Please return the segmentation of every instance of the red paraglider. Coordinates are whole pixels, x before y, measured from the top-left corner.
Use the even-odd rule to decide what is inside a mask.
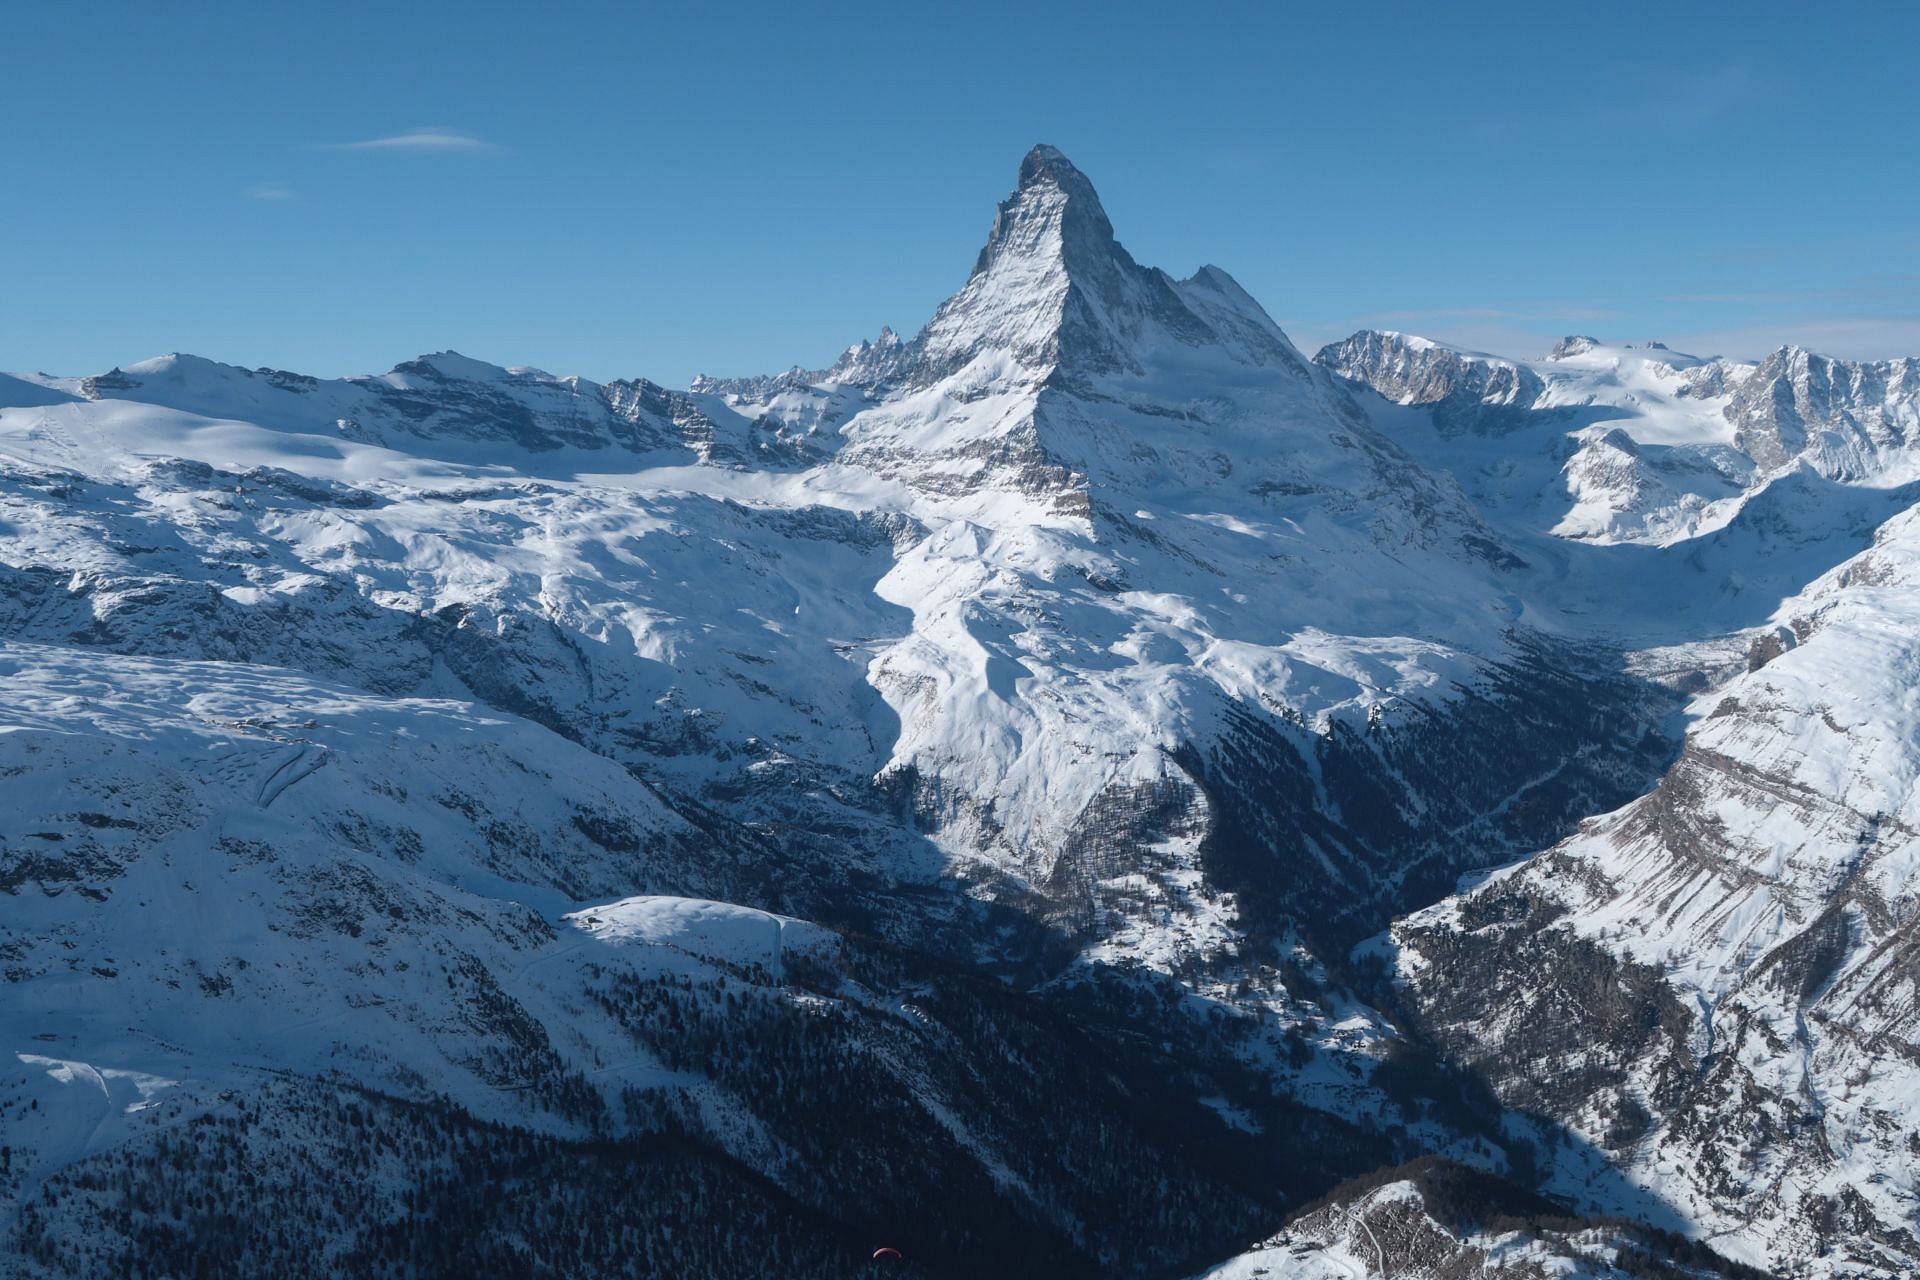
[[[875,1250],[871,1256],[871,1260],[903,1260],[903,1255],[898,1249],[888,1246],[884,1246]]]

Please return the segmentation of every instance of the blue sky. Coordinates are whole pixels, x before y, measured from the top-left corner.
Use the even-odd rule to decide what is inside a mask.
[[[963,278],[1028,145],[1055,143],[1092,177],[1133,255],[1183,275],[1206,261],[1228,268],[1309,349],[1364,325],[1399,328],[1523,356],[1568,331],[1746,356],[1790,340],[1852,357],[1920,352],[1920,93],[1913,88],[1920,5],[1670,4],[1581,6],[1392,4],[514,5],[98,4],[14,6],[0,56],[0,368],[83,374],[173,349],[326,375],[373,370],[436,348],[596,377],[745,373],[820,362],[886,323],[910,333]]]

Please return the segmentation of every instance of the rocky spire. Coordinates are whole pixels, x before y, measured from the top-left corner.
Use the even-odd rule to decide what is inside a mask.
[[[1056,148],[1040,144],[1021,163],[1017,189],[1001,206],[967,284],[941,307],[923,333],[923,377],[940,378],[984,356],[1007,355],[1032,376],[1063,368],[1079,375],[1137,369],[1136,349],[1150,328],[1191,346],[1215,340],[1216,332],[1182,300],[1167,274],[1139,266],[1118,242],[1092,183]]]
[[[1544,358],[1549,361],[1556,361],[1584,355],[1601,345],[1597,338],[1587,335],[1569,335],[1562,338]]]
[[[975,277],[992,269],[997,259],[1010,255],[1055,254],[1064,259],[1079,259],[1082,266],[1095,267],[1101,257],[1116,255],[1131,260],[1115,240],[1112,226],[1090,181],[1056,148],[1043,144],[1035,146],[1022,161],[1016,192],[1001,204],[992,229],[973,269]]]

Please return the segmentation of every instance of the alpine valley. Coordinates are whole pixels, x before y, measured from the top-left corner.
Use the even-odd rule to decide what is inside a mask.
[[[746,379],[596,383],[440,353],[342,381],[171,354],[90,377],[0,375],[0,1269],[15,1277],[839,1277],[877,1269],[910,1276],[1896,1276],[1920,1265],[1920,362],[1856,364],[1788,347],[1757,364],[1577,337],[1528,362],[1367,330],[1307,358],[1222,269],[1176,278],[1130,258],[1086,177],[1044,145],[1028,154],[967,281],[911,339],[883,331],[827,368]]]

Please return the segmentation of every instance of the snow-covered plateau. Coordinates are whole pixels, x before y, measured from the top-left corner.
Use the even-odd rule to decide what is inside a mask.
[[[1131,259],[1087,178],[1051,147],[1030,152],[967,281],[911,339],[885,330],[822,371],[606,385],[442,353],[338,381],[171,354],[88,377],[0,376],[0,1274],[64,1276],[846,1276],[896,1247],[901,1275],[1885,1276],[1920,1267],[1920,1104],[1913,877],[1920,854],[1920,360],[1851,364],[1789,347],[1756,364],[1571,337],[1542,360],[1511,360],[1368,330],[1307,358],[1222,269],[1177,278]]]

